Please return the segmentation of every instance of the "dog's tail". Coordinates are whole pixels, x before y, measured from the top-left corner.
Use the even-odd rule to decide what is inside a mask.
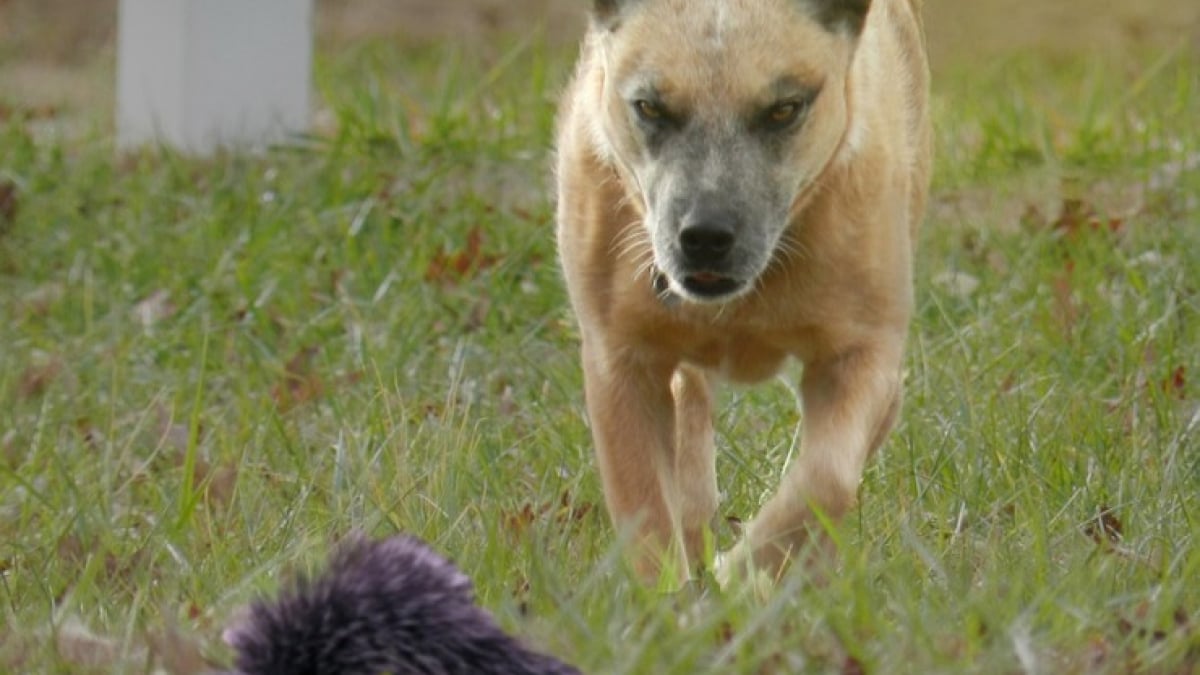
[[[314,580],[301,579],[275,601],[252,604],[245,618],[226,631],[224,639],[236,651],[235,672],[241,675],[357,675],[437,673],[451,674],[578,675],[577,670],[549,656],[532,651],[500,629],[490,614],[475,604],[472,584],[468,577],[416,537],[398,536],[380,541],[353,540],[335,554],[328,570]]]

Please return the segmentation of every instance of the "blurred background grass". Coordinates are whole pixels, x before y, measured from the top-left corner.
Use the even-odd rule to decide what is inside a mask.
[[[1048,57],[1081,51],[1116,52],[1125,50],[1170,49],[1186,44],[1200,44],[1200,3],[1171,0],[1061,0],[1049,3],[1037,0],[926,0],[926,16],[934,69],[981,64],[1013,52],[1033,50]],[[110,109],[117,0],[0,0],[0,100],[19,105],[94,112]],[[550,42],[566,47],[574,43],[582,26],[583,0],[318,0],[316,27],[320,48],[331,51],[364,38],[389,38],[405,43],[453,41],[485,50],[505,36],[540,30]]]

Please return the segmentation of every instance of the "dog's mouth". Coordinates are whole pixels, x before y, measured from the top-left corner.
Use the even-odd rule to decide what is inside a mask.
[[[684,277],[682,284],[687,291],[703,299],[717,299],[734,294],[741,288],[742,284],[740,280],[710,272],[698,272]]]
[[[742,289],[744,283],[737,279],[711,272],[701,272],[688,275],[683,278],[682,282],[678,282],[679,290],[683,291],[682,296],[673,289],[671,281],[666,274],[656,269],[652,277],[652,288],[661,301],[670,306],[676,305],[683,298],[695,301],[719,301],[735,295]]]

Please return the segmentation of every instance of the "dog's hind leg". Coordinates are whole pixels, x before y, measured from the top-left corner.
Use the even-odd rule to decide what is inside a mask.
[[[675,476],[679,498],[679,515],[685,549],[689,564],[693,567],[705,562],[706,539],[712,536],[712,526],[717,507],[718,491],[715,470],[715,457],[711,389],[708,377],[703,371],[682,364],[672,377],[671,388],[675,404]]]

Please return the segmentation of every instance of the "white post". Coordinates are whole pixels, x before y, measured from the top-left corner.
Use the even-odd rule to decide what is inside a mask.
[[[312,39],[312,0],[120,0],[118,28],[117,125],[119,146],[129,147],[151,142],[164,142],[190,152],[204,154],[222,146],[259,147],[308,128]]]

